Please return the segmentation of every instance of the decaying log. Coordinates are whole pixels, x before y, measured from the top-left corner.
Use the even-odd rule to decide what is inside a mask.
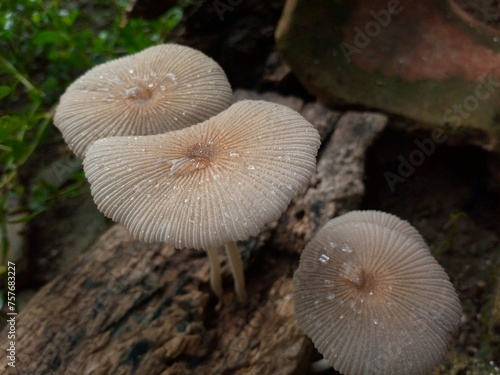
[[[235,297],[228,269],[223,263],[225,293],[220,304],[210,291],[208,283],[209,268],[205,253],[193,250],[177,250],[164,244],[146,244],[134,240],[120,224],[115,225],[61,274],[43,287],[16,318],[16,368],[8,368],[5,356],[1,357],[1,369],[24,375],[53,374],[77,375],[86,374],[238,374],[269,374],[292,375],[307,374],[313,345],[299,330],[293,314],[292,283],[293,270],[297,265],[299,251],[320,225],[340,212],[356,208],[363,193],[364,153],[373,139],[385,126],[387,119],[382,115],[367,113],[336,113],[316,103],[305,104],[296,98],[284,98],[274,94],[266,94],[265,99],[285,103],[289,102],[320,130],[323,142],[318,161],[318,170],[308,190],[295,200],[279,221],[267,226],[259,237],[240,244],[247,265],[246,273],[250,302],[245,306],[240,305]],[[250,93],[240,92],[238,98],[249,97]],[[5,329],[0,338],[5,348]]]

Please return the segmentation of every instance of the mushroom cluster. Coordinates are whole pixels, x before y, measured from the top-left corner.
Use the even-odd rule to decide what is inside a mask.
[[[258,101],[244,101],[232,105],[232,90],[223,71],[217,63],[199,51],[173,43],[148,48],[141,52],[105,63],[92,69],[70,85],[60,99],[54,119],[68,145],[78,157],[84,158],[84,169],[90,183],[93,197],[98,207],[104,214],[126,226],[135,238],[149,242],[156,241],[166,242],[180,248],[188,247],[206,250],[211,264],[211,286],[218,296],[223,293],[217,248],[224,243],[235,282],[235,289],[241,301],[246,300],[242,263],[235,242],[257,234],[263,225],[278,218],[296,194],[306,186],[315,168],[315,157],[320,144],[318,132],[299,114],[284,106]]]
[[[462,310],[456,293],[446,273],[433,257],[420,234],[406,222],[393,215],[376,211],[354,211],[329,221],[313,238],[302,253],[299,267],[294,276],[295,311],[301,328],[312,340],[319,351],[334,368],[344,374],[428,374],[444,357],[453,332],[459,324]]]
[[[265,224],[277,219],[297,193],[306,187],[315,169],[317,152],[320,143],[318,131],[298,113],[282,105],[261,101],[239,101],[216,116],[193,126],[159,135],[105,138],[97,141],[88,149],[84,162],[85,173],[90,183],[95,203],[106,216],[125,225],[135,238],[148,242],[165,242],[180,248],[205,249],[208,253],[212,263],[211,285],[219,296],[222,292],[216,248],[225,244],[229,260],[235,279],[237,294],[242,301],[246,299],[241,262],[234,242],[257,234]]]
[[[229,107],[232,102],[232,90],[223,70],[216,62],[201,52],[191,48],[174,44],[164,44],[151,47],[135,54],[110,61],[94,67],[70,85],[61,97],[54,118],[54,124],[60,129],[67,144],[78,157],[84,158],[87,149],[96,139],[112,136],[158,134],[187,127],[205,120]]]

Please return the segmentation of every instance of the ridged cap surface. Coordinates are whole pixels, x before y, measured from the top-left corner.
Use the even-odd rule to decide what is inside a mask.
[[[193,125],[205,120],[229,107],[232,102],[232,90],[224,72],[216,62],[201,52],[188,47],[172,44],[165,44],[148,48],[138,53],[110,61],[94,67],[70,85],[61,97],[54,118],[55,125],[60,129],[66,142],[76,155],[83,158],[87,149],[95,140],[111,136],[159,134]]]
[[[96,141],[89,149],[84,162],[85,173],[91,185],[92,194],[99,209],[107,216],[125,225],[135,238],[149,242],[166,242],[180,248],[188,247],[202,249],[244,239],[259,232],[264,224],[276,220],[287,207],[294,196],[306,187],[315,169],[317,152],[320,143],[318,131],[298,113],[282,105],[260,101],[241,101],[211,119],[188,128],[160,135],[137,137],[114,137]]]
[[[294,276],[295,311],[301,328],[312,340],[317,348],[334,368],[344,374],[428,374],[444,357],[453,332],[459,324],[462,310],[457,295],[444,270],[431,255],[429,250],[415,234],[416,230],[410,230],[391,215],[376,211],[358,211],[338,217],[328,222],[313,238],[302,253],[299,267]]]
[[[379,225],[396,231],[402,235],[406,236],[421,244],[422,247],[430,251],[425,241],[422,236],[411,224],[395,215],[381,211],[369,210],[354,210],[342,215],[342,223],[352,222],[354,223],[367,222]]]

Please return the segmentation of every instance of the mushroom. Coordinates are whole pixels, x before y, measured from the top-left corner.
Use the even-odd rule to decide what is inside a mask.
[[[91,191],[98,208],[108,217],[125,225],[135,238],[148,242],[165,242],[180,248],[206,249],[211,263],[211,287],[219,297],[222,293],[220,270],[216,249],[225,243],[230,266],[235,279],[236,293],[243,302],[246,298],[242,263],[235,242],[257,234],[266,223],[276,220],[287,207],[294,196],[306,187],[315,169],[315,159],[320,142],[317,130],[298,113],[285,106],[268,102],[247,100],[238,102],[226,110],[206,121],[190,127],[159,135],[128,137],[114,137],[98,140],[89,148],[84,163],[84,169],[91,186]]]
[[[446,273],[433,257],[416,230],[410,228],[408,223],[398,220],[392,215],[377,211],[356,211],[330,220],[313,238],[303,251],[298,269],[294,276],[295,311],[301,328],[312,340],[319,351],[334,368],[344,374],[427,374],[444,358],[453,331],[457,328],[461,317],[461,306],[456,293]]]
[[[165,44],[151,47],[135,54],[110,61],[94,67],[70,85],[61,97],[54,118],[54,124],[60,129],[66,142],[77,156],[83,158],[88,147],[97,139],[112,136],[157,134],[180,129],[205,120],[229,107],[232,102],[232,91],[224,72],[216,62],[201,52],[188,47],[172,44]]]

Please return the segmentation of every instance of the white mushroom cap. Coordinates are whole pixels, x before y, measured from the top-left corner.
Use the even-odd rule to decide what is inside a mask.
[[[358,214],[360,221],[353,221],[353,214],[338,217],[328,222],[314,237],[302,253],[299,267],[294,276],[295,311],[301,328],[312,340],[317,348],[334,368],[344,374],[428,374],[444,357],[453,332],[461,320],[461,307],[457,295],[445,272],[418,238],[406,228],[394,227],[391,215],[381,220],[382,212],[368,211]],[[366,220],[371,216],[373,221]]]
[[[201,52],[188,47],[172,44],[165,44],[148,48],[138,53],[113,60],[95,67],[73,82],[61,97],[54,118],[54,123],[61,131],[66,142],[77,156],[84,157],[87,149],[96,139],[112,136],[157,134],[180,129],[205,120],[229,107],[232,102],[232,91],[224,72],[216,62]]]
[[[107,216],[125,225],[135,238],[149,242],[166,242],[180,248],[186,247],[204,249],[247,238],[258,233],[265,224],[278,218],[296,194],[306,187],[315,169],[317,151],[320,143],[318,131],[298,113],[282,105],[260,101],[241,101],[211,119],[188,128],[160,135],[137,137],[114,137],[96,141],[88,150],[84,163],[85,172],[90,183],[93,196],[98,208]]]

